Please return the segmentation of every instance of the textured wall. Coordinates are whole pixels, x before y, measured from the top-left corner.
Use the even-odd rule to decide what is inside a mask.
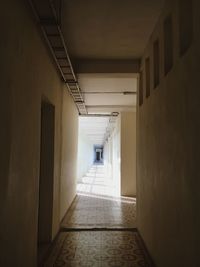
[[[124,196],[136,196],[136,113],[134,112],[122,112],[121,115],[121,194]]]
[[[60,219],[62,219],[73,200],[76,193],[77,171],[77,163],[78,141],[78,113],[73,101],[66,90],[63,90],[62,119],[62,166],[61,173],[60,196]]]
[[[178,1],[166,1],[167,4],[146,49],[142,63],[142,70],[145,75],[145,58],[150,56],[151,76],[151,81],[150,96],[146,99],[145,82],[145,78],[143,81],[143,104],[138,108],[137,115],[137,138],[138,142],[137,153],[137,190],[138,202],[137,212],[139,230],[157,266],[162,267],[195,267],[199,266],[199,259],[200,245],[199,241],[200,233],[199,227],[200,223],[200,214],[199,210],[200,196],[199,192],[200,184],[199,162],[200,146],[199,140],[200,132],[200,125],[199,120],[200,108],[199,101],[200,97],[199,82],[199,77],[200,69],[199,65],[200,57],[199,49],[200,45],[200,5],[198,0],[193,0],[193,8],[194,36],[191,46],[184,55],[180,56],[179,49],[179,12]],[[163,45],[163,22],[165,17],[172,13],[173,37],[173,66],[166,76],[164,73]],[[153,90],[153,42],[159,37],[160,45],[160,84]]]
[[[91,140],[89,140],[88,136],[81,132],[80,128],[79,130],[78,145],[78,159],[77,170],[78,172],[77,177],[81,182],[81,179],[87,172],[92,165],[94,161],[94,145]]]
[[[104,162],[106,169],[108,179],[112,179],[118,195],[121,195],[121,115],[119,115],[116,119],[115,123],[113,124],[113,128],[111,132],[109,137],[104,145]]]
[[[40,143],[41,104],[42,98],[48,99],[55,107],[55,143],[54,166],[54,190],[53,223],[52,236],[54,237],[59,228],[60,218],[60,196],[61,155],[66,152],[61,153],[62,138],[61,137],[62,121],[70,126],[70,119],[64,112],[62,115],[62,99],[65,88],[62,84],[45,46],[36,27],[30,8],[27,1],[16,1],[10,0],[5,2],[1,5],[0,18],[1,23],[0,58],[0,73],[1,77],[0,80],[1,96],[0,101],[2,126],[0,131],[1,153],[0,170],[1,174],[0,181],[0,238],[1,242],[0,247],[1,252],[0,261],[1,266],[31,267],[36,265],[37,241],[38,204],[39,190]],[[71,166],[70,178],[66,176],[65,179],[70,179],[70,186],[67,190],[74,188],[74,183],[73,179],[75,174]],[[75,142],[76,136],[70,133],[62,139],[69,138],[67,142]],[[66,94],[65,99],[71,104],[67,92]],[[75,119],[78,113],[71,111]],[[71,191],[70,200],[73,198],[74,190]],[[76,126],[74,121],[73,128],[75,132]],[[75,153],[73,150],[73,156],[75,161]],[[63,165],[68,163],[63,161]],[[66,131],[70,132],[71,128]],[[70,158],[66,157],[66,161]]]

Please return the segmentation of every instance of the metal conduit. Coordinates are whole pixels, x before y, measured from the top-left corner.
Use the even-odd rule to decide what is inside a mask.
[[[52,0],[29,0],[31,6],[35,15],[36,19],[40,26],[45,39],[60,73],[63,80],[66,84],[71,95],[76,105],[80,115],[84,115],[87,114],[87,110],[85,104],[83,96],[76,77],[68,54],[67,49],[63,35],[61,29],[60,18],[61,20],[61,0],[58,8],[56,8]]]

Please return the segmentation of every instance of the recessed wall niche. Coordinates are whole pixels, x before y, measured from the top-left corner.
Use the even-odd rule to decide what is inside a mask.
[[[163,27],[164,33],[164,69],[165,75],[170,71],[173,65],[173,32],[172,17],[170,14],[164,21]]]
[[[149,57],[145,59],[145,69],[146,85],[146,97],[147,99],[150,95],[150,59]]]
[[[139,87],[139,105],[140,107],[143,103],[143,71],[140,72]]]
[[[159,41],[158,38],[155,42],[154,40],[153,49],[153,57],[154,63],[153,61],[154,71],[154,88],[155,88],[159,85],[160,79],[160,54],[159,49],[160,51],[159,45]]]

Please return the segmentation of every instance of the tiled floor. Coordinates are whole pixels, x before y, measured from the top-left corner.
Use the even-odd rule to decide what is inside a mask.
[[[109,266],[120,267],[148,267],[152,266],[142,242],[136,229],[136,199],[132,198],[116,197],[116,189],[112,189],[111,182],[105,177],[103,167],[98,168],[94,166],[90,171],[91,177],[84,177],[82,182],[78,188],[78,194],[62,223],[60,232],[51,250],[50,255],[44,263],[44,267],[75,267],[79,266],[96,267],[105,267]],[[99,191],[98,189],[99,183],[101,186]],[[108,194],[110,191],[110,197]]]
[[[82,179],[78,184],[77,189],[77,196],[70,209],[64,219],[61,226],[63,228],[77,228],[81,229],[96,228],[132,228],[136,227],[136,198],[120,197],[118,195],[118,191],[116,183],[113,179],[107,177],[106,172],[104,165],[94,165]]]
[[[82,193],[92,195],[104,196],[104,195],[108,196],[112,196],[116,197],[120,196],[119,182],[110,175],[109,175],[105,166],[100,164],[98,165],[93,165],[90,169],[85,175],[78,183],[77,187],[77,191],[78,193]]]
[[[82,194],[78,194],[69,211],[65,217],[62,223],[61,228],[77,228],[81,229],[94,228],[132,228],[136,227],[136,203],[135,199],[127,198],[101,197],[96,196],[92,195],[92,196]]]
[[[131,231],[77,231],[73,232],[61,232],[55,245],[53,252],[48,259],[44,265],[44,267],[85,267],[83,266],[92,267],[152,267],[151,263],[137,232]]]

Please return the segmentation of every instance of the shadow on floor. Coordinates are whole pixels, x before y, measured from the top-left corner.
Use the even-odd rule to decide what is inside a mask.
[[[78,192],[76,197],[61,224],[61,231],[55,241],[50,251],[49,257],[45,261],[43,266],[48,267],[52,266],[57,267],[105,267],[109,266],[120,267],[152,267],[153,265],[136,227],[136,198],[120,197],[112,181],[107,178],[104,171],[104,166],[93,166],[86,176],[84,176],[82,180],[78,185]]]

